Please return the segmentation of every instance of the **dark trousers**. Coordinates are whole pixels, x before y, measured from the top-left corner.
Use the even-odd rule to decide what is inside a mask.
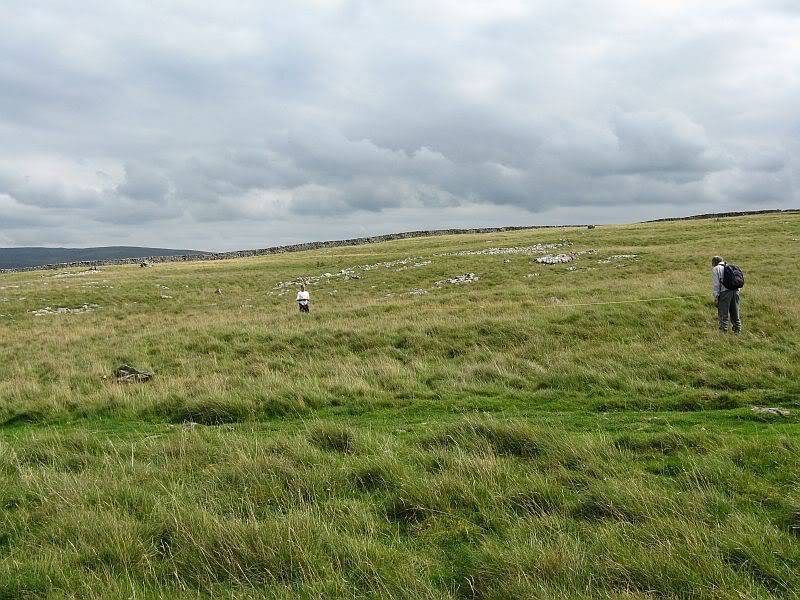
[[[309,304],[299,304],[299,308],[300,312],[304,312],[308,313],[309,311]]]
[[[738,290],[724,290],[719,295],[717,304],[718,308],[719,330],[726,333],[728,328],[729,316],[734,333],[741,333],[740,304],[740,296]]]

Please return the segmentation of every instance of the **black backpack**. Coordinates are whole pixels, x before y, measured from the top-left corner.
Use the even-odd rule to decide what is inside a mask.
[[[738,290],[744,286],[744,274],[738,266],[729,264],[725,264],[723,274],[722,283],[724,287],[730,290]]]

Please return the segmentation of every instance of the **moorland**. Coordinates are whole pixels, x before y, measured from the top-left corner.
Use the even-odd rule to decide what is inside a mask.
[[[441,236],[224,261],[111,266],[0,274],[0,598],[7,598],[641,598],[786,598],[800,590],[800,262],[800,212],[687,221]],[[708,259],[716,253],[742,266],[748,280],[742,294],[744,333],[737,337],[717,333]],[[120,383],[113,374],[122,363],[155,373],[149,382]],[[307,282],[313,300],[310,314],[299,314],[293,298],[300,281]],[[757,414],[752,407],[778,407],[789,414]],[[564,254],[569,262],[540,262]]]

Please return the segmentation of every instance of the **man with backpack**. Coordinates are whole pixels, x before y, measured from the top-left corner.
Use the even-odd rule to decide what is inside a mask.
[[[740,268],[735,265],[729,265],[719,256],[714,256],[711,261],[712,267],[712,291],[718,308],[719,328],[721,333],[727,333],[729,317],[732,324],[733,333],[737,335],[741,333],[740,304],[739,291],[744,284],[744,276]]]

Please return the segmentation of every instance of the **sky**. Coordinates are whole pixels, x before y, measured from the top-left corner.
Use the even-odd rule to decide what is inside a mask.
[[[238,1],[0,0],[0,246],[63,246],[138,245],[209,250],[230,250],[421,229],[486,226],[625,222],[709,212],[800,207],[800,3],[795,0],[626,0],[524,1],[510,0],[351,0]]]

